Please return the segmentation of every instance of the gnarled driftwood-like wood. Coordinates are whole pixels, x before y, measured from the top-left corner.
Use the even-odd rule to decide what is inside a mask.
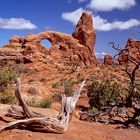
[[[82,89],[85,84],[85,81],[82,82],[79,90],[71,97],[67,97],[64,95],[62,95],[61,109],[59,114],[57,118],[49,117],[43,115],[39,113],[31,111],[24,100],[21,95],[21,83],[19,77],[18,79],[17,77],[15,94],[20,106],[23,107],[20,109],[12,106],[8,111],[7,115],[16,118],[24,118],[26,119],[17,120],[9,123],[5,125],[0,127],[0,132],[4,131],[4,130],[23,127],[31,128],[34,130],[49,132],[59,133],[63,133],[68,129],[68,125],[73,111],[74,111],[76,104],[80,96],[80,93]]]

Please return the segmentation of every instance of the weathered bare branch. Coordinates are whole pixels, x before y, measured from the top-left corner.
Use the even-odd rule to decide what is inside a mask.
[[[62,104],[60,112],[58,117],[56,118],[44,116],[44,115],[31,111],[30,110],[21,95],[21,83],[19,78],[18,77],[16,85],[16,89],[15,93],[18,100],[23,110],[18,109],[14,107],[11,107],[8,113],[12,116],[15,117],[25,117],[28,119],[21,120],[17,120],[9,123],[5,125],[0,127],[0,132],[1,132],[8,129],[24,127],[30,127],[33,129],[40,131],[52,132],[57,133],[64,133],[68,128],[69,121],[73,111],[74,111],[76,103],[78,100],[80,96],[80,93],[82,89],[85,84],[85,81],[83,81],[81,85],[79,90],[71,97],[67,97],[67,99],[63,94],[62,97]]]

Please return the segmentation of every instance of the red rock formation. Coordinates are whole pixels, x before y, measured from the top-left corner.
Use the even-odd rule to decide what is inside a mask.
[[[111,65],[115,64],[114,61],[114,60],[111,54],[106,54],[104,57],[104,64],[107,65]]]
[[[131,54],[134,59],[137,59],[138,51],[139,48],[140,50],[140,41],[137,40],[132,38],[129,38],[125,47],[126,51],[125,51],[119,55],[118,60],[120,65],[123,65],[127,63],[128,61],[127,59],[128,51],[127,52],[128,48]]]
[[[4,54],[2,59],[6,59],[8,53],[9,57],[10,55],[10,60],[13,60],[13,62],[24,63],[29,63],[37,61],[49,61],[48,56],[52,58],[50,59],[60,63],[65,61],[78,62],[86,64],[86,65],[97,64],[97,61],[95,56],[93,47],[94,47],[96,36],[95,32],[93,28],[92,16],[88,13],[83,13],[76,27],[75,32],[71,35],[66,34],[54,31],[47,31],[36,34],[30,34],[23,38],[24,37],[18,37],[14,36],[9,40],[9,44],[5,46],[0,49],[0,58],[2,53]],[[42,39],[43,41],[44,39],[48,40],[52,45],[50,49],[44,47],[41,43]],[[12,53],[11,55],[10,51],[13,52],[16,50],[16,53]],[[5,53],[3,53],[3,50],[5,50]],[[9,48],[11,49],[9,52]]]
[[[93,29],[93,24],[92,15],[89,13],[84,12],[81,17],[77,24],[75,31],[72,34],[72,36],[77,39],[78,39],[81,44],[85,46],[89,49],[89,54],[91,55],[90,58],[92,62],[93,63],[97,63],[93,61],[96,61],[96,59],[94,51],[94,47],[96,38],[96,34],[94,28]]]

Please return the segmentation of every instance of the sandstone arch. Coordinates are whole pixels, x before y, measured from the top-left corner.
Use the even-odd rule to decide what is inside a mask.
[[[94,53],[94,46],[96,38],[96,34],[93,27],[92,15],[88,13],[83,13],[76,27],[75,31],[71,35],[59,32],[53,31],[47,31],[41,32],[37,34],[29,34],[25,37],[16,37],[16,36],[10,39],[9,44],[5,46],[0,49],[0,57],[1,55],[1,50],[4,48],[8,48],[6,51],[4,56],[7,56],[10,47],[13,51],[17,50],[17,51],[14,56],[10,54],[10,59],[11,57],[14,62],[17,58],[22,60],[22,59],[26,57],[31,62],[38,61],[43,61],[43,59],[47,59],[49,55],[49,57],[53,58],[50,60],[54,59],[55,63],[58,59],[58,63],[64,62],[67,61],[79,62],[88,65],[96,64],[98,63]],[[44,47],[41,43],[42,40],[48,40],[51,44],[51,48],[49,49]]]

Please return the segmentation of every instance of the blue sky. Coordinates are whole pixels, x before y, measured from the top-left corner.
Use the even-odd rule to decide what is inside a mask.
[[[114,50],[109,46],[108,42],[112,41],[116,43],[116,44],[120,44],[120,47],[124,47],[128,38],[131,37],[135,38],[139,40],[140,38],[140,14],[139,16],[140,10],[140,0],[1,0],[0,3],[0,46],[7,44],[9,39],[14,35],[21,36],[25,36],[29,33],[37,33],[46,30],[54,30],[70,34],[74,31],[75,25],[81,15],[83,11],[88,11],[93,15],[94,25],[96,31],[97,37],[95,49],[97,57],[101,57],[106,53],[111,53],[115,54]]]

